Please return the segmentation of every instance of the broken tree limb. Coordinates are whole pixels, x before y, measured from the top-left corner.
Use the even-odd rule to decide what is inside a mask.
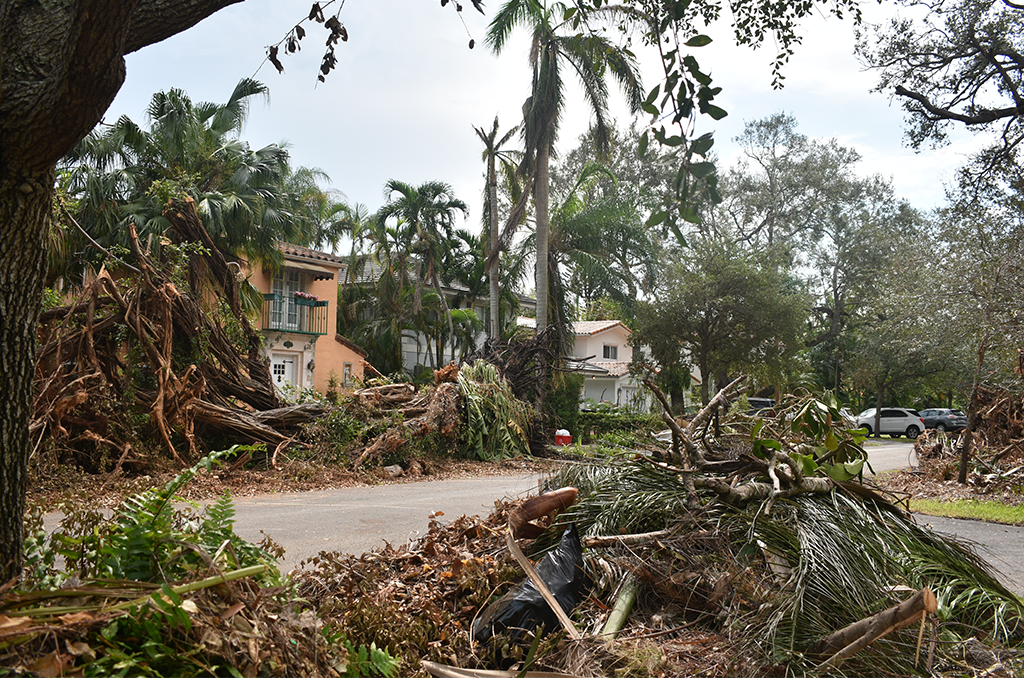
[[[774,495],[774,488],[772,484],[760,482],[750,482],[733,487],[730,483],[721,479],[698,477],[694,479],[694,487],[710,489],[715,492],[723,500],[732,504],[743,504],[755,499],[766,499]],[[809,477],[781,492],[776,496],[787,497],[803,493],[818,493],[822,494],[830,492],[834,486],[833,482],[828,478],[816,477]]]
[[[923,588],[908,600],[856,622],[831,634],[813,644],[806,654],[827,658],[820,664],[820,668],[836,667],[843,661],[866,647],[876,640],[892,632],[914,624],[937,610],[937,600],[933,592],[928,588]]]
[[[552,517],[557,512],[562,511],[575,503],[579,491],[573,487],[563,487],[531,498],[513,510],[507,520],[515,538],[535,538],[545,530],[547,526],[540,526],[530,522],[543,517]]]
[[[687,448],[689,454],[689,448],[693,445],[683,430],[671,415],[671,407],[661,390],[651,379],[644,379],[643,382],[654,395],[661,405],[663,410],[662,415],[663,420],[672,432],[672,446],[670,458],[674,464],[683,465],[683,461],[682,456],[679,450],[680,444],[685,445],[690,444]]]
[[[196,399],[191,404],[191,412],[196,422],[218,429],[227,429],[254,442],[263,442],[276,445],[290,438],[271,427],[259,421],[249,413],[242,410],[233,409]]]
[[[722,406],[726,404],[730,400],[738,396],[747,390],[749,386],[741,386],[746,379],[746,375],[741,375],[718,392],[697,414],[690,422],[686,429],[686,436],[692,440],[696,430],[709,421],[712,415]]]

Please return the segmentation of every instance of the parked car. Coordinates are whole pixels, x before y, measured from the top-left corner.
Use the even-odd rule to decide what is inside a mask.
[[[748,414],[754,416],[768,417],[775,416],[775,400],[771,398],[757,397],[748,397],[748,403],[749,407]]]
[[[941,408],[933,408],[921,410],[920,414],[925,424],[926,428],[935,429],[941,432],[950,431],[958,431],[967,427],[967,417],[963,411],[957,409]]]
[[[918,411],[912,409],[891,407],[889,408],[882,408],[878,425],[880,434],[886,434],[896,438],[904,435],[909,438],[917,438],[926,427],[924,421]],[[870,408],[858,414],[857,427],[867,429],[868,435],[872,435],[875,431],[875,408]]]

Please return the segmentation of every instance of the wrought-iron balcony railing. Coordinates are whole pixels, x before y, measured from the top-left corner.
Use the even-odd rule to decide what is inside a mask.
[[[327,335],[328,301],[275,294],[264,294],[264,304],[262,312],[262,330],[267,331],[275,331],[317,335]]]

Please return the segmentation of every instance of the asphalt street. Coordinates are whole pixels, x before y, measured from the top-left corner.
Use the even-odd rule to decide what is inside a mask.
[[[432,512],[444,512],[438,519],[446,521],[462,515],[487,514],[497,499],[521,497],[537,490],[539,475],[493,477],[383,485],[313,492],[236,498],[236,532],[248,540],[258,542],[266,533],[287,550],[281,565],[285,571],[298,567],[302,561],[324,551],[337,551],[358,555],[389,543],[398,545],[425,533]],[[1024,595],[1024,528],[973,521],[937,518],[920,515],[916,519],[938,532],[969,541],[993,567],[1011,590]],[[867,442],[870,463],[875,473],[911,467],[916,463],[910,440],[872,439]]]
[[[288,572],[322,551],[336,551],[357,555],[384,546],[385,542],[397,545],[425,534],[432,513],[442,512],[438,519],[446,522],[462,515],[488,514],[497,499],[521,497],[536,492],[541,476],[521,475],[393,484],[311,492],[235,497],[236,517],[235,530],[242,538],[258,543],[265,533],[286,549],[280,568]],[[974,521],[939,518],[917,515],[918,521],[941,533],[967,541],[988,561],[1011,590],[1024,595],[1024,528]],[[911,467],[916,463],[910,441],[873,438],[866,443],[874,473]],[[45,523],[52,528],[60,519],[60,514],[48,514]]]
[[[357,555],[383,546],[387,542],[397,546],[425,533],[432,513],[440,511],[445,514],[438,519],[447,521],[463,515],[487,514],[493,509],[495,500],[521,497],[537,490],[540,476],[499,476],[459,480],[431,481],[236,498],[236,534],[250,541],[259,542],[266,533],[287,550],[280,567],[285,571],[298,567],[301,561],[324,551],[338,551]]]

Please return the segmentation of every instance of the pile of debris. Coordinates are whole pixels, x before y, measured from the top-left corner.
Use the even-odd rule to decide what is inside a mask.
[[[797,675],[841,667],[843,675],[960,675],[978,669],[1007,674],[1019,654],[998,643],[1017,646],[1024,637],[1024,606],[967,547],[924,530],[871,486],[841,478],[858,467],[856,434],[846,430],[837,404],[809,401],[796,408],[792,420],[756,424],[745,450],[723,449],[707,425],[716,407],[733,399],[742,388],[735,382],[685,426],[672,422],[676,443],[667,463],[644,455],[600,457],[568,466],[549,484],[563,489],[523,504],[500,501],[487,519],[460,517],[445,525],[434,516],[423,539],[356,557],[324,552],[306,563],[295,579],[299,593],[355,642],[375,642],[403,655],[402,674],[466,678],[552,671],[571,676],[654,675]],[[564,553],[580,554],[583,577],[566,575]],[[508,605],[539,605],[556,613],[547,617]],[[976,632],[995,645],[987,648],[972,637]],[[722,421],[723,431],[744,422]],[[769,438],[766,428],[788,432]],[[578,548],[565,546],[579,533]],[[502,675],[481,671],[512,668]],[[520,548],[539,560],[532,565]],[[579,496],[571,507],[563,498]]]
[[[37,443],[36,463],[43,457],[51,469],[68,463],[91,473],[148,473],[169,466],[181,469],[210,451],[236,445],[262,445],[266,451],[247,455],[246,461],[262,461],[274,469],[280,452],[289,447],[312,449],[311,435],[303,428],[335,410],[324,401],[285,406],[274,387],[267,360],[260,354],[261,339],[242,310],[236,267],[225,259],[205,230],[191,200],[173,201],[165,212],[174,242],[166,242],[159,253],[146,250],[130,227],[131,263],[120,262],[115,275],[103,269],[72,303],[45,311],[40,318],[40,345],[31,432]],[[466,446],[461,424],[488,425],[489,419],[506,419],[517,431],[505,440],[516,454],[545,448],[544,428],[521,416],[524,408],[510,400],[530,402],[552,356],[547,333],[518,342],[489,342],[482,352],[496,367],[504,386],[493,386],[498,377],[475,379],[487,393],[478,393],[485,401],[495,392],[497,407],[509,410],[489,417],[472,416],[466,384],[459,381],[460,368],[452,363],[436,371],[433,387],[420,388],[409,383],[379,384],[360,390],[338,407],[361,430],[345,453],[352,468],[391,457],[408,442],[425,440],[450,452]],[[469,430],[469,439],[478,441],[494,433]]]
[[[1007,391],[980,388],[978,401],[979,405],[971,441],[965,484],[957,483],[963,447],[966,442],[967,430],[951,433],[929,429],[916,440],[914,450],[919,466],[916,472],[900,472],[885,480],[886,486],[919,497],[933,496],[948,499],[966,499],[978,495],[996,497],[1008,504],[1024,504],[1024,397]]]
[[[1015,394],[1005,390],[979,388],[977,400],[978,406],[974,427],[975,437],[974,448],[986,451],[986,461],[990,464],[1005,463],[1024,463],[1024,393]]]
[[[30,431],[39,448],[55,450],[56,462],[72,462],[92,472],[110,470],[106,460],[112,460],[114,470],[151,467],[158,447],[181,469],[210,450],[201,441],[214,444],[262,443],[277,451],[293,441],[301,425],[324,413],[325,408],[316,404],[283,407],[272,381],[267,362],[260,353],[261,339],[242,310],[236,272],[216,247],[199,219],[193,200],[175,201],[164,213],[178,244],[165,243],[162,258],[143,248],[132,225],[128,231],[133,264],[121,262],[117,276],[103,269],[72,303],[45,311],[40,318],[37,376]]]
[[[396,417],[400,423],[389,427],[355,454],[354,468],[359,468],[367,459],[377,459],[398,451],[411,440],[433,434],[454,443],[460,421],[459,395],[457,385],[453,382],[459,372],[455,364],[446,369],[435,372],[436,385],[433,389],[418,391],[412,383],[388,384],[361,389],[354,392],[349,412],[358,419],[365,420]]]

